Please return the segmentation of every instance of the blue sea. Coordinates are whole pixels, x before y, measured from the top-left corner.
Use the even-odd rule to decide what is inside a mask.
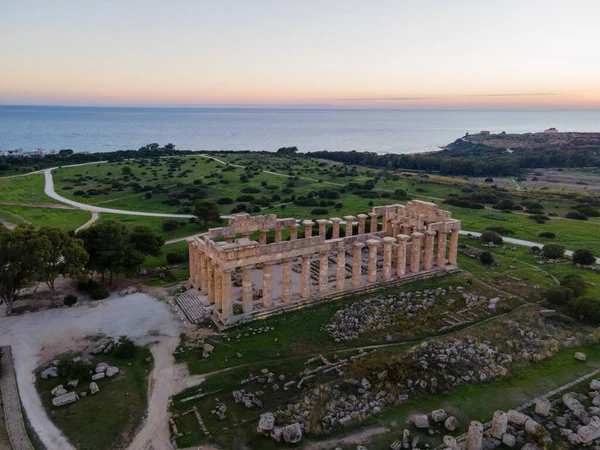
[[[301,152],[320,150],[353,150],[383,153],[415,153],[436,150],[468,132],[475,133],[481,130],[512,133],[535,132],[554,127],[562,131],[600,131],[600,111],[488,111],[333,110],[329,109],[142,108],[87,107],[0,106],[0,150],[21,148],[25,150],[70,148],[76,151],[102,152],[124,149],[136,149],[153,141],[161,144],[174,143],[178,149],[204,150],[275,150],[284,146],[297,146]]]

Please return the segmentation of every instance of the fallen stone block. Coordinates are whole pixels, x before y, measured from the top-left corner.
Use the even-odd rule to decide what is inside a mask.
[[[78,400],[79,399],[78,395],[74,392],[70,392],[59,396],[52,399],[52,402],[54,406],[63,406],[74,402]]]

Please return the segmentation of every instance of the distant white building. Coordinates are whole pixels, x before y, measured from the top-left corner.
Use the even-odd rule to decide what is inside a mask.
[[[6,151],[6,155],[7,157],[16,158],[21,158],[25,157],[25,153],[24,153],[23,149],[17,149],[15,150],[8,150]]]

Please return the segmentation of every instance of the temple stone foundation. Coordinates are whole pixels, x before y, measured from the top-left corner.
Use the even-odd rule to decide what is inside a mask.
[[[419,201],[411,201],[404,205],[397,204],[375,207],[370,213],[344,217],[344,231],[340,230],[341,218],[298,221],[293,218],[278,219],[275,215],[253,216],[244,213],[229,216],[229,226],[210,229],[207,233],[188,239],[190,260],[190,283],[213,305],[215,322],[220,326],[227,326],[261,317],[353,291],[390,283],[422,278],[455,269],[460,221],[451,218],[450,212],[438,209],[435,204]],[[299,239],[297,230],[301,226],[304,230],[304,237]],[[332,239],[327,239],[327,227],[332,227]],[[268,242],[268,234],[273,229],[274,242]],[[354,225],[358,225],[357,234],[353,234]],[[367,217],[371,222],[367,228]]]

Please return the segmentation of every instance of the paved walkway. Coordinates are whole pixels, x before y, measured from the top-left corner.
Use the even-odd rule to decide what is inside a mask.
[[[12,352],[10,346],[0,347],[0,352],[2,353],[1,360],[2,375],[0,379],[0,389],[2,393],[2,397],[6,426],[11,444],[13,450],[34,450],[26,431],[24,424],[15,374],[13,366]]]

